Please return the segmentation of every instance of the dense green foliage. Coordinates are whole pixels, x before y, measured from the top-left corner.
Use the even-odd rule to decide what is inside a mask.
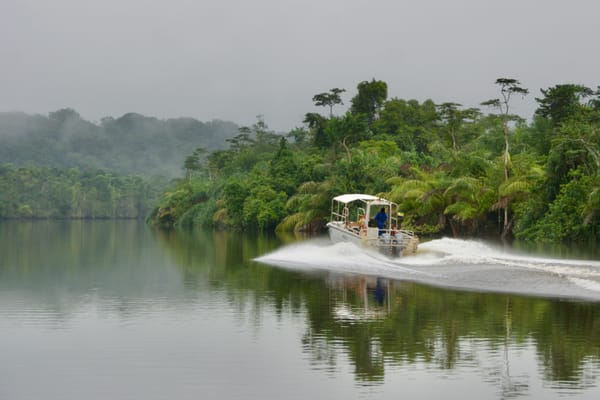
[[[45,116],[20,113],[0,113],[0,218],[144,218],[157,200],[157,194],[165,189],[167,178],[181,175],[182,167],[187,170],[195,168],[200,155],[209,151],[227,147],[226,139],[235,136],[239,127],[232,123],[219,121],[205,123],[189,118],[161,120],[132,113],[126,114],[119,118],[105,117],[98,124],[83,120],[75,110],[62,109]],[[199,148],[193,155],[189,156],[189,148]]]
[[[541,91],[540,106],[530,123],[509,112],[512,102],[529,93],[516,79],[497,79],[500,97],[481,103],[491,107],[488,115],[475,108],[463,109],[457,104],[387,98],[387,83],[375,80],[359,83],[348,113],[333,116],[333,106],[341,104],[340,88],[314,96],[315,105],[327,107],[329,116],[309,112],[304,119],[307,128],[296,128],[284,136],[275,135],[260,118],[254,126],[242,128],[239,135],[229,140],[229,149],[205,153],[198,151],[188,158],[186,177],[163,196],[150,218],[156,225],[200,225],[252,230],[316,230],[322,228],[328,216],[331,197],[343,193],[360,192],[384,195],[399,203],[405,213],[405,226],[420,232],[460,235],[492,234],[534,240],[563,241],[597,241],[600,237],[600,92],[578,85],[560,85]]]
[[[106,117],[96,124],[85,120],[73,109],[63,109],[51,113],[47,116],[18,113],[0,113],[0,164],[9,163],[19,166],[31,165],[60,168],[104,169],[120,174],[136,174],[144,176],[157,176],[174,177],[179,175],[185,158],[189,153],[189,149],[199,147],[214,150],[227,147],[225,140],[237,134],[237,126],[231,122],[215,121],[204,123],[191,118],[182,118],[162,120],[133,113],[128,113],[118,118]]]
[[[100,170],[93,172],[85,172],[75,168],[61,169],[38,167],[18,168],[8,164],[0,166],[0,218],[143,218],[147,215],[152,203],[156,201],[158,185],[152,185],[145,179],[135,176],[119,176]]]

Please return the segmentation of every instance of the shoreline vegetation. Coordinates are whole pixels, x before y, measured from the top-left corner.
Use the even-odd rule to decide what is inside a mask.
[[[151,181],[140,176],[122,176],[101,170],[83,171],[76,168],[63,169],[43,167],[16,167],[10,164],[0,165],[0,219],[144,219],[160,194],[160,188],[165,184],[158,180]]]
[[[0,114],[0,140],[13,146],[0,146],[0,218],[141,218],[145,215],[150,225],[169,228],[205,227],[246,231],[315,232],[322,230],[329,215],[331,198],[341,193],[370,193],[396,201],[404,213],[404,226],[422,235],[446,235],[456,237],[490,236],[527,241],[557,243],[600,241],[600,90],[576,84],[561,84],[539,91],[538,107],[530,121],[511,113],[512,107],[530,93],[517,79],[500,78],[489,89],[493,99],[481,102],[481,108],[466,108],[459,104],[388,98],[386,81],[360,81],[345,113],[337,115],[345,89],[335,88],[312,97],[315,105],[324,109],[323,113],[306,113],[302,126],[283,134],[273,132],[260,115],[254,125],[242,128],[219,120],[208,124],[189,119],[162,121],[133,114],[95,124],[84,121],[72,110],[60,110],[47,117],[18,115],[29,123],[24,130],[29,132],[34,121],[36,143],[30,149],[20,135],[10,135],[11,124],[1,123],[6,114]],[[51,135],[57,136],[63,148],[56,149]],[[156,176],[162,169],[173,173],[161,179]],[[170,181],[176,170],[184,172]]]
[[[271,131],[260,116],[252,127],[242,127],[236,137],[228,139],[229,149],[208,152],[200,147],[185,159],[185,177],[162,195],[157,206],[149,216],[149,222],[157,226],[174,227],[202,226],[216,228],[289,232],[294,231],[314,232],[322,230],[329,215],[331,198],[342,193],[366,193],[380,195],[398,203],[405,216],[403,226],[422,235],[446,235],[456,237],[491,236],[528,241],[556,243],[575,242],[598,242],[600,238],[600,91],[576,84],[563,84],[540,90],[537,108],[531,122],[511,113],[511,107],[530,92],[516,79],[500,78],[489,89],[496,97],[481,103],[481,108],[464,108],[461,104],[388,98],[386,82],[375,80],[359,82],[347,112],[337,116],[334,111],[341,105],[344,89],[336,88],[313,96],[314,105],[324,107],[324,113],[306,113],[303,125],[282,136]]]
[[[227,147],[226,139],[236,135],[239,127],[231,122],[221,121],[201,122],[191,118],[179,118],[162,120],[133,113],[128,113],[118,118],[106,117],[97,122],[85,121],[74,109],[61,109],[46,116],[12,112],[0,113],[0,219],[144,219],[155,205],[159,196],[168,186],[169,180],[181,174],[181,163],[190,149],[200,146],[213,150]]]

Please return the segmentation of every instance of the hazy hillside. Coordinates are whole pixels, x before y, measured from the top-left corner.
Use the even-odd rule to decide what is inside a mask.
[[[238,135],[238,126],[231,122],[215,120],[210,122],[202,122],[192,118],[179,118],[162,120],[133,113],[128,113],[118,118],[106,117],[96,124],[85,120],[73,109],[61,109],[46,116],[21,113],[0,113],[0,164],[11,163],[17,166],[26,165],[34,165],[52,167],[77,167],[87,169],[104,169],[123,174],[139,174],[147,176],[158,175],[171,177],[180,175],[184,160],[196,147],[203,147],[209,150],[227,148],[226,140]]]

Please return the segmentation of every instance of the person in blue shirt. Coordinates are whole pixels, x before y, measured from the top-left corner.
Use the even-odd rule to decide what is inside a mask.
[[[380,211],[376,214],[375,218],[379,231],[378,233],[380,237],[383,233],[383,230],[388,219],[388,217],[385,211],[385,208],[382,207]]]

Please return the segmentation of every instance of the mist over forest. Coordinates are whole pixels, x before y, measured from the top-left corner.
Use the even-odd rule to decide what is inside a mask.
[[[226,140],[238,135],[238,126],[232,122],[217,120],[204,122],[191,118],[174,118],[163,120],[134,113],[129,113],[117,118],[107,116],[96,123],[83,119],[77,111],[69,108],[50,112],[47,116],[38,114],[33,115],[20,112],[0,112],[0,164],[12,164],[16,166],[32,166],[58,168],[100,169],[123,175],[159,176],[169,178],[181,175],[184,159],[196,148],[200,147],[210,151],[228,148]]]
[[[304,126],[283,134],[271,130],[261,116],[254,125],[239,127],[232,122],[215,121],[204,123],[191,118],[161,119],[130,113],[117,118],[107,117],[96,123],[85,120],[73,109],[61,109],[46,116],[17,113],[0,113],[0,218],[146,218],[152,224],[163,227],[203,227],[239,230],[320,231],[328,217],[331,198],[341,193],[373,193],[397,202],[405,214],[402,226],[423,235],[481,236],[490,235],[536,241],[598,241],[600,237],[600,90],[577,84],[560,84],[541,90],[537,109],[531,122],[508,111],[530,91],[514,78],[497,78],[494,98],[481,103],[482,108],[466,108],[459,104],[389,98],[387,82],[374,79],[358,83],[347,112],[341,113],[343,87],[315,94],[311,100],[322,111],[305,113]]]

